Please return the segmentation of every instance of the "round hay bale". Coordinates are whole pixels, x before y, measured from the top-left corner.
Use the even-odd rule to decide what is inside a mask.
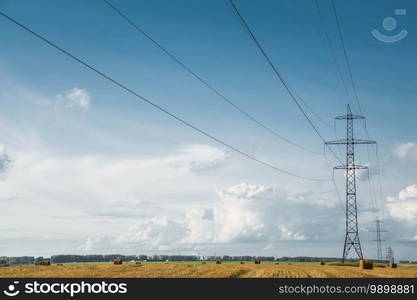
[[[220,260],[216,260],[216,264],[222,264],[222,261]]]
[[[373,262],[372,260],[362,259],[361,259],[359,263],[359,267],[362,269],[373,269]]]
[[[320,265],[325,265],[325,263],[326,262],[322,261],[321,260]]]
[[[118,258],[116,258],[113,263],[115,264],[113,265],[121,265],[123,263],[122,259]]]
[[[254,262],[254,264],[260,264],[261,263],[260,259],[255,259]]]
[[[241,261],[240,264],[245,264],[245,262]]]

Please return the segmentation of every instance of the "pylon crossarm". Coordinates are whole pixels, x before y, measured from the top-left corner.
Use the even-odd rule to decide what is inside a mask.
[[[339,120],[352,119],[365,119],[365,117],[360,115],[343,115],[335,117],[335,120]]]
[[[352,140],[345,139],[341,139],[339,140],[329,141],[324,144],[329,145],[337,145],[354,144],[376,144],[376,141],[359,139],[350,139]]]
[[[333,169],[368,169],[368,167],[366,166],[360,165],[356,165],[356,164],[352,166],[342,165],[333,167],[335,168]]]

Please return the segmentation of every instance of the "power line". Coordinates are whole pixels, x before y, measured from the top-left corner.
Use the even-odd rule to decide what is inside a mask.
[[[343,49],[344,55],[350,78],[355,97],[358,107],[360,114],[362,111],[357,91],[354,79],[353,78],[352,71],[343,36],[334,0],[331,0],[332,6],[336,21],[339,35]],[[376,144],[376,154],[378,169],[378,175],[380,194],[380,204],[381,208],[380,209],[384,219],[386,214],[385,210],[385,206],[382,202],[383,197],[383,193],[381,175],[381,167],[378,152],[378,147]],[[368,131],[365,122],[365,131],[367,135],[368,139],[370,139],[370,135]],[[369,147],[368,149],[368,156],[370,159]],[[387,239],[389,238],[387,235]]]
[[[375,153],[377,164],[378,183],[380,195],[380,199],[381,213],[382,213],[384,218],[385,214],[385,210],[384,206],[381,202],[383,198],[383,194],[382,181],[381,176],[382,178],[382,171],[379,157],[378,148],[378,144],[376,144],[375,147]],[[369,139],[370,134],[367,128],[367,127],[365,119],[363,125],[364,127],[364,129]],[[370,154],[368,150],[368,154],[370,158]]]
[[[276,137],[298,148],[310,153],[315,154],[321,155],[323,154],[308,149],[301,145],[296,143],[281,135],[274,130],[257,119],[252,115],[236,104],[228,98],[222,93],[212,85],[195,72],[182,61],[163,46],[140,27],[130,18],[118,8],[114,6],[111,2],[107,0],[103,0],[112,10],[120,16],[139,32],[149,40],[179,65],[186,71],[208,88],[223,100],[237,110],[242,114],[255,123],[263,128]]]
[[[383,200],[384,198],[384,194],[382,186],[382,172],[378,151],[378,145],[376,142],[375,147],[375,153],[377,164],[378,185],[379,191],[379,197],[377,197],[377,195],[376,191],[374,191],[374,196],[375,206],[378,213],[376,215],[376,219],[377,217],[382,215],[382,220],[385,220],[387,225],[388,218],[388,214],[387,216],[385,204]],[[369,139],[370,135],[368,129],[367,130],[366,120],[364,120],[363,125],[367,136]],[[373,190],[375,190],[376,190],[375,185],[371,180],[372,176],[370,178],[368,173],[368,180],[369,180]],[[371,156],[370,152],[369,145],[368,145],[367,149],[369,161],[371,162]],[[384,241],[389,243],[389,231],[386,231],[386,241]],[[386,242],[385,246],[387,247],[388,245]],[[376,199],[379,198],[379,201]],[[381,247],[379,244],[379,248]]]
[[[361,106],[356,88],[355,82],[354,82],[350,63],[342,32],[340,24],[339,19],[335,5],[334,0],[331,0],[333,12],[335,16],[338,32],[339,36],[342,46],[345,59],[348,71],[349,76],[351,81],[352,87],[358,107],[360,113],[362,114]]]
[[[335,180],[334,171],[335,170],[330,167],[330,164],[326,154],[326,152],[323,153],[326,155],[324,155],[327,166],[329,171],[332,175],[331,179],[333,184],[335,193],[339,204],[342,211],[343,215],[345,214],[345,208],[340,194],[339,189]]]
[[[315,181],[328,181],[331,179],[320,179],[312,178],[301,176],[296,174],[277,167],[273,165],[258,159],[252,156],[247,153],[242,151],[235,147],[230,145],[192,124],[179,117],[143,96],[142,96],[136,92],[119,82],[87,63],[77,57],[54,43],[46,38],[35,32],[26,26],[9,16],[2,12],[0,12],[0,15],[17,25],[21,28],[35,36],[39,39],[68,56],[79,63],[116,85],[131,94],[150,105],[175,119],[185,125],[193,129],[201,134],[234,151],[248,158],[261,164],[277,171],[284,174],[306,180]]]
[[[387,216],[385,204],[383,200],[384,199],[384,195],[382,181],[382,169],[379,156],[378,149],[378,144],[375,144],[375,154],[376,158],[377,166],[378,184],[377,184],[379,191],[379,201],[375,200],[378,211],[382,214],[382,219],[387,221]],[[366,121],[364,121],[363,125],[366,133],[368,137],[368,139],[370,135],[369,132],[367,128]],[[368,147],[368,153],[369,161],[371,156],[369,149]],[[388,234],[387,236],[387,240],[389,240]],[[376,196],[376,191],[375,194]]]
[[[341,70],[336,57],[335,52],[330,39],[328,32],[327,32],[323,16],[321,12],[320,6],[317,0],[315,0],[316,8],[317,12],[319,16],[320,22],[331,53],[332,60],[338,72],[341,81],[343,84],[344,88],[349,100],[350,94],[349,92]],[[338,31],[342,44],[345,58],[353,88],[356,99],[359,101],[359,99],[353,78],[349,60],[343,37],[338,16],[335,7],[333,0],[332,1],[332,5],[336,20],[337,24]],[[373,213],[377,214],[379,209],[378,204],[376,199],[375,188],[372,182],[370,174],[370,170],[368,170],[369,191],[371,200],[371,204],[375,207],[372,208],[376,211]],[[369,149],[370,145],[366,145],[367,150],[368,154],[368,159],[371,163],[371,157]],[[368,139],[370,139],[369,133],[366,127],[366,122],[364,119],[365,129]],[[361,110],[360,106],[358,101],[359,108],[360,112]]]
[[[339,137],[337,130],[336,124],[336,120],[334,118],[333,125],[333,129],[335,138],[338,139],[338,135]],[[338,150],[341,157],[342,157],[345,155],[341,152],[343,151],[339,148],[341,147],[338,147]]]
[[[338,32],[342,46],[346,63],[348,70],[349,75],[355,97],[358,107],[360,113],[362,114],[362,111],[357,91],[355,83],[352,72],[351,66],[347,52],[340,24],[339,19],[334,1],[335,0],[331,0],[333,12],[335,16]],[[381,206],[380,210],[385,218],[385,205],[382,203],[383,193],[381,175],[381,167],[378,152],[378,147],[376,144],[376,155],[377,161],[378,175],[380,194],[381,199],[380,200]],[[370,139],[370,135],[368,131],[366,125],[365,121],[364,126],[367,137]],[[369,145],[368,148],[368,156],[370,161]],[[375,200],[377,207],[379,203]]]
[[[378,217],[378,210],[379,212],[377,201],[376,203],[376,199],[373,182],[370,172],[370,166],[368,166],[367,175],[368,185],[369,189],[370,201],[370,205],[372,206],[372,210],[374,214],[375,217]]]
[[[379,182],[380,200],[378,201],[375,190],[375,186],[372,179],[369,168],[368,171],[368,180],[370,196],[376,218],[378,218],[378,212],[382,212],[383,218],[385,218],[385,206],[382,202],[383,196],[381,176],[381,167],[378,152],[378,145],[376,144],[377,170]],[[351,67],[341,28],[337,12],[334,1],[335,0],[331,0],[333,12],[336,20],[338,32],[341,42],[343,48],[344,56],[346,63],[348,69],[349,75],[354,93],[358,106],[359,111],[362,113],[361,107],[355,83],[353,76]],[[332,54],[333,60],[338,71],[340,77],[342,81],[346,92],[349,98],[349,93],[347,87],[336,59],[333,48],[331,44],[329,36],[326,29],[319,5],[317,0],[315,0],[316,6],[325,35],[330,49]],[[369,162],[371,163],[371,157],[369,147],[371,146],[367,144],[367,150]],[[366,125],[366,121],[364,119],[364,126],[367,137],[370,139],[370,135],[367,129]],[[381,249],[379,244],[379,248],[378,253]]]
[[[307,120],[310,125],[323,142],[324,144],[326,141],[316,127],[302,107],[296,98],[296,97],[287,84],[284,79],[271,60],[252,31],[232,0],[228,0],[228,3],[239,19],[244,28],[250,36],[270,66],[287,91],[291,98]],[[342,163],[342,162],[330,146],[326,145],[339,162]]]
[[[377,165],[378,184],[377,185],[379,189],[379,202],[377,199],[376,192],[374,192],[375,197],[375,201],[376,207],[378,211],[382,216],[382,220],[385,220],[385,225],[386,223],[388,228],[388,218],[389,214],[387,214],[386,209],[385,201],[382,199],[384,199],[384,195],[382,181],[382,169],[379,156],[378,149],[378,144],[375,144],[375,153]],[[363,126],[368,138],[371,137],[367,128],[366,122],[364,119]],[[388,232],[387,230],[386,237],[386,242],[388,242],[384,245],[387,246],[390,242],[389,230]],[[371,146],[368,146],[368,153],[369,161],[371,156],[369,148]],[[374,184],[373,187],[376,191],[375,185]],[[388,247],[386,250],[388,251]]]
[[[346,93],[348,100],[349,102],[350,100],[350,94],[345,80],[342,74],[342,72],[340,66],[338,62],[335,54],[335,50],[332,45],[324,20],[324,18],[319,5],[318,0],[315,0],[316,8],[320,21],[325,37],[327,41],[328,47],[330,51],[331,55],[332,61],[337,71],[337,73]],[[353,102],[352,105],[353,107]]]
[[[382,182],[382,177],[383,171],[381,166],[378,148],[378,143],[375,148],[376,156],[377,159],[378,173],[379,189],[381,197],[380,198],[380,202],[382,213],[381,211],[383,219],[386,221],[386,227],[388,227],[389,219],[389,215],[386,210],[385,200],[383,202],[384,194]],[[388,230],[386,237],[388,244],[390,241],[390,235]]]
[[[325,143],[326,142],[318,130],[310,119],[305,112],[299,103],[296,99],[297,97],[304,103],[311,113],[315,114],[314,113],[300,96],[296,94],[295,90],[291,89],[277,69],[268,56],[245,20],[237,8],[234,4],[232,0],[227,1],[227,0],[224,1],[231,7],[233,12],[235,12],[234,16],[237,16],[238,21],[242,24],[244,29],[252,39],[275,73],[284,86],[287,91],[299,109],[303,114],[318,135],[334,156],[341,164],[343,164],[330,146]],[[336,194],[338,201],[341,206],[342,212],[345,213],[342,201],[339,190],[335,181],[334,170],[331,178]],[[324,150],[324,155],[328,168],[330,168],[328,160]],[[315,115],[321,120],[321,119],[316,113]],[[330,126],[326,124],[327,126],[332,127],[330,124]]]
[[[336,58],[334,49],[330,40],[330,38],[326,28],[323,16],[319,5],[318,0],[315,0],[316,7],[323,30],[325,36],[330,50],[332,59],[345,90],[345,91],[349,99],[350,95],[347,86],[342,74],[340,67]],[[344,51],[344,55],[348,69],[354,92],[356,100],[359,101],[359,99],[353,78],[347,53],[338,17],[333,0],[332,1],[332,5],[333,11],[335,15],[339,36],[341,40],[342,46]],[[371,201],[372,205],[374,205],[374,210],[378,210],[378,207],[375,196],[374,187],[371,181],[370,175],[370,171],[368,170],[369,189]],[[371,163],[370,151],[369,150],[370,145],[367,145],[368,159]],[[364,119],[365,129],[368,139],[371,139],[366,127],[366,122]],[[360,106],[358,101],[359,109],[361,112]],[[374,212],[377,213],[377,211]]]
[[[313,110],[312,109],[308,103],[292,88],[291,89],[294,94],[303,104],[307,109],[308,110],[309,110],[311,114],[313,114],[316,118],[318,120],[324,125],[330,128],[333,128],[332,125],[327,122],[317,113]]]

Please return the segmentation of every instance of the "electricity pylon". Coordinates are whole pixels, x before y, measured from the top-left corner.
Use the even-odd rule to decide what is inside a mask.
[[[385,242],[385,240],[381,239],[381,232],[386,232],[386,230],[381,230],[381,225],[382,221],[377,217],[375,221],[376,225],[376,230],[374,231],[369,231],[372,232],[376,232],[377,238],[376,236],[376,240],[372,240],[377,243],[377,259],[380,263],[383,259],[382,248],[382,242]]]
[[[349,105],[347,107],[347,115],[337,116],[334,120],[346,120],[347,124],[346,131],[347,129],[347,135],[346,139],[326,142],[326,145],[346,145],[346,164],[344,165],[337,166],[333,169],[342,169],[346,170],[346,232],[343,253],[343,263],[348,255],[351,248],[354,248],[359,258],[363,260],[363,256],[358,231],[357,205],[356,188],[356,169],[367,169],[367,166],[355,165],[355,144],[376,144],[375,141],[355,139],[354,136],[353,120],[360,119],[365,119],[365,117],[358,115],[353,115]]]
[[[389,246],[388,245],[387,252],[387,261],[388,259],[389,263],[393,263],[395,262],[394,255],[392,248]]]

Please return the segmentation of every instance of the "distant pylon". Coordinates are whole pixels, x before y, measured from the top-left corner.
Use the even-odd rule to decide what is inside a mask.
[[[377,243],[377,259],[380,263],[383,259],[382,248],[382,242],[386,241],[382,239],[381,238],[381,232],[386,232],[386,230],[382,230],[381,227],[381,225],[382,221],[377,217],[375,221],[376,225],[376,230],[370,232],[376,232],[376,239],[374,240],[373,241]]]
[[[388,259],[389,263],[393,263],[395,262],[393,250],[392,250],[391,246],[388,246],[387,251],[387,261]]]
[[[356,176],[355,169],[367,169],[367,166],[356,165],[355,163],[354,144],[375,144],[376,142],[368,140],[354,139],[353,120],[358,119],[365,119],[365,117],[358,115],[353,115],[349,105],[347,107],[347,115],[337,116],[335,120],[347,120],[347,135],[346,139],[326,142],[327,145],[346,145],[346,165],[336,166],[335,169],[342,169],[346,170],[346,230],[343,254],[343,263],[348,255],[351,248],[354,248],[359,258],[363,260],[363,255],[358,232],[357,204],[356,189]]]

